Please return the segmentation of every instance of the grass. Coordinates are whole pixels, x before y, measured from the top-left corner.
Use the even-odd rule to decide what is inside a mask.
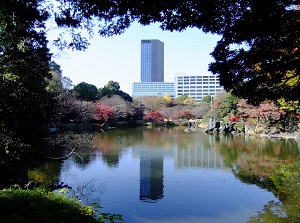
[[[0,222],[3,223],[75,223],[112,222],[122,222],[121,216],[109,214],[99,215],[97,219],[94,215],[98,213],[93,206],[85,206],[80,203],[80,201],[42,189],[30,190],[22,190],[9,189],[0,191]]]

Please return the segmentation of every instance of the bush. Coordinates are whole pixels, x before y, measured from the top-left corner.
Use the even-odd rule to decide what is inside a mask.
[[[114,222],[118,222],[118,221],[109,220],[112,219],[122,221],[121,216],[118,215],[104,214],[104,218],[100,213],[99,219],[95,218],[96,211],[94,206],[84,206],[78,201],[56,193],[41,189],[33,190],[17,190],[9,189],[0,191],[0,223],[51,223],[55,222],[64,223],[75,223]]]

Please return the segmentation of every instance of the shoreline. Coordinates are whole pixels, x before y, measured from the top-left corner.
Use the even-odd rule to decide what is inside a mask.
[[[260,132],[255,132],[255,130],[253,129],[249,129],[247,133],[243,132],[240,133],[250,136],[262,138],[275,139],[294,139],[298,141],[300,140],[300,132],[298,131],[291,133],[286,133],[282,132],[276,133],[278,132],[268,133],[262,133],[263,129],[260,129]],[[203,123],[202,123],[198,125],[199,128],[204,131],[207,129],[207,125],[209,124]],[[233,134],[237,134],[235,133],[230,133]],[[217,134],[221,134],[223,133],[219,133]]]

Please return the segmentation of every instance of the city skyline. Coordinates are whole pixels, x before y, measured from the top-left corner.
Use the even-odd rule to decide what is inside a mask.
[[[53,60],[59,64],[63,72],[63,76],[69,77],[75,85],[81,82],[92,84],[99,88],[105,85],[111,80],[119,82],[121,89],[131,95],[132,89],[132,82],[140,82],[140,44],[142,39],[158,39],[165,43],[164,50],[164,82],[174,82],[174,76],[178,73],[184,73],[188,75],[202,75],[211,74],[208,70],[208,64],[213,61],[212,57],[209,55],[213,50],[220,36],[205,34],[200,30],[194,28],[190,28],[182,32],[176,32],[162,31],[157,23],[148,26],[144,26],[134,23],[124,34],[107,38],[99,37],[95,37],[91,39],[89,48],[85,51],[71,51],[58,52],[55,47],[50,47],[51,51],[54,55]],[[57,33],[48,33],[49,40],[53,39],[57,37]]]

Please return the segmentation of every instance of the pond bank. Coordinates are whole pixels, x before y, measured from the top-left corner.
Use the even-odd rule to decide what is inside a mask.
[[[279,130],[275,128],[270,129],[266,129],[262,127],[255,127],[257,128],[252,128],[247,131],[248,132],[241,131],[242,133],[248,135],[246,136],[251,136],[264,138],[275,139],[291,139],[300,140],[300,132],[297,131],[295,132],[290,133],[286,132],[282,132]],[[208,123],[200,123],[198,126],[201,130],[206,131],[207,129]],[[235,134],[237,133],[233,133],[231,134]],[[218,133],[221,134],[223,133]]]

